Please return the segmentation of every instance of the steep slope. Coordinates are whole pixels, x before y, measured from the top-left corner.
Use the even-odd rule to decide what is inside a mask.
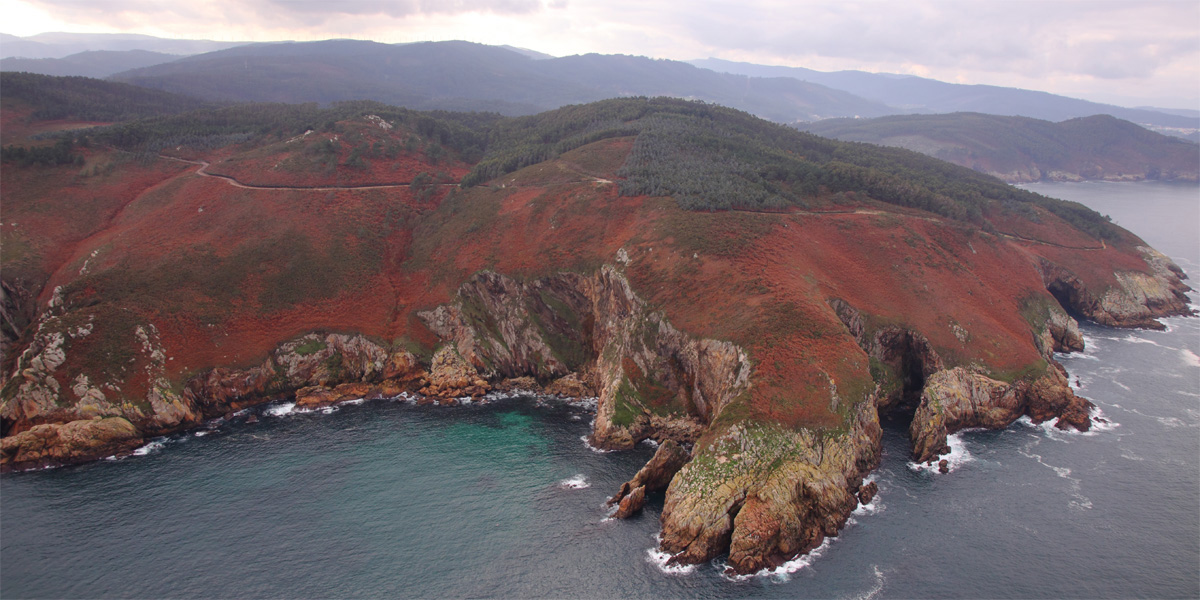
[[[513,386],[599,397],[592,444],[625,449],[643,439],[670,440],[688,449],[690,461],[668,478],[661,547],[688,564],[727,555],[730,568],[742,574],[774,566],[835,534],[853,509],[864,475],[879,461],[879,413],[911,417],[915,459],[937,460],[950,433],[968,426],[1004,427],[1022,415],[1086,430],[1089,404],[1072,393],[1050,352],[1080,347],[1081,339],[1065,309],[1116,326],[1154,326],[1154,316],[1188,313],[1176,266],[1089,210],[1010,188],[992,178],[909,152],[822,139],[721,107],[666,99],[625,99],[571,107],[533,117],[485,122],[453,121],[374,105],[335,108],[332,134],[420,135],[445,141],[440,164],[460,169],[472,144],[487,139],[486,152],[459,186],[439,186],[423,199],[409,182],[334,189],[324,185],[246,186],[167,158],[157,184],[112,202],[121,207],[104,225],[60,243],[62,256],[40,259],[23,249],[49,243],[55,224],[0,230],[0,242],[24,268],[37,320],[25,328],[2,391],[0,461],[5,469],[64,463],[126,450],[146,436],[177,431],[283,395],[307,406],[405,390],[448,400]],[[218,148],[171,146],[175,156],[228,166],[285,162],[308,128],[284,120],[237,145]],[[7,221],[34,219],[46,194],[74,192],[92,182],[62,177],[56,190],[24,190],[13,183],[48,180],[43,166],[3,170]],[[374,162],[430,161],[429,151],[393,158],[363,155],[362,185],[379,172]],[[204,129],[186,115],[149,124],[159,131]],[[353,147],[334,146],[342,164]]]
[[[334,40],[319,42],[253,45],[192,57],[171,63],[114,75],[115,80],[221,101],[322,102],[369,99],[420,109],[487,110],[512,115],[530,114],[564,105],[620,96],[673,96],[727,104],[782,123],[842,116],[877,116],[892,112],[882,104],[818,85],[787,79],[763,80],[699,69],[681,62],[626,56],[593,55],[537,59],[509,49],[462,42],[437,42],[390,45],[364,41]]]
[[[1010,116],[1021,116],[1051,121],[1059,121],[1099,114],[1104,114],[1141,124],[1194,130],[1200,127],[1200,119],[1193,115],[1174,114],[1153,109],[1128,108],[1098,103],[1037,91],[986,85],[955,84],[913,76],[855,71],[822,72],[804,68],[756,65],[709,58],[688,62],[702,68],[757,77],[788,77],[820,84],[868,99],[889,104],[905,112],[932,113],[973,112]]]
[[[972,113],[955,113],[947,115],[920,115],[894,116],[863,120],[831,120],[803,125],[805,131],[848,141],[866,142],[906,148],[996,176],[1008,182],[1027,182],[1043,180],[1134,180],[1153,179],[1197,181],[1200,176],[1200,145],[1150,131],[1133,123],[1105,115],[1098,115],[1055,123],[1019,117],[1005,117]]]

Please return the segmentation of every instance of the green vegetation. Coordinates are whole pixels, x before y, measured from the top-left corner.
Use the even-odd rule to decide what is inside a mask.
[[[53,166],[67,164],[84,165],[84,156],[73,153],[74,145],[74,140],[70,135],[59,137],[53,146],[36,146],[30,147],[10,145],[0,150],[0,161],[26,166],[34,165]]]
[[[308,356],[325,349],[327,345],[325,341],[318,338],[310,339],[295,347],[294,352],[300,356]]]
[[[156,116],[176,114],[201,108],[209,103],[189,97],[127,84],[76,76],[58,77],[20,72],[2,72],[0,76],[0,103],[23,102],[35,108],[32,117],[37,120],[74,119],[90,121],[125,121]]]

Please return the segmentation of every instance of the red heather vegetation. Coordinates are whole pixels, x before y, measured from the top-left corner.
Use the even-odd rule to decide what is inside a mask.
[[[862,398],[873,386],[866,357],[827,302],[839,298],[859,310],[877,327],[895,325],[923,333],[949,366],[978,364],[1007,379],[1044,364],[1031,340],[1038,327],[1021,315],[1028,298],[1054,303],[1034,266],[1039,256],[1066,267],[1097,290],[1112,284],[1114,270],[1147,271],[1135,237],[1125,232],[1104,244],[1042,208],[989,206],[983,212],[995,231],[930,212],[875,200],[867,193],[836,193],[822,187],[800,209],[687,211],[671,198],[620,194],[621,170],[635,145],[635,136],[619,136],[586,144],[468,189],[437,185],[335,190],[240,188],[223,179],[199,175],[196,166],[165,159],[137,163],[116,152],[88,152],[88,165],[114,163],[107,175],[81,176],[79,167],[4,169],[4,275],[30,282],[42,307],[59,285],[79,322],[93,316],[98,330],[68,360],[101,381],[136,323],[153,323],[160,333],[173,386],[210,367],[259,365],[276,345],[310,331],[358,332],[386,344],[414,348],[427,357],[438,341],[415,314],[450,301],[463,281],[485,269],[526,280],[563,271],[591,272],[627,252],[625,272],[636,293],[690,335],[731,341],[748,350],[756,369],[750,395],[723,413],[722,419],[752,418],[797,426],[841,428],[849,408],[827,402],[831,385],[846,399]],[[213,163],[209,173],[227,175],[246,185],[304,187],[412,183],[423,173],[458,181],[471,167],[458,154],[399,126],[388,129],[369,117],[262,145],[204,151],[182,148],[174,154]],[[128,395],[143,388],[130,373]]]

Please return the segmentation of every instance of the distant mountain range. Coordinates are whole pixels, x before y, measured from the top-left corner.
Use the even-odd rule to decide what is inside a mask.
[[[0,33],[0,58],[61,58],[87,51],[121,51],[138,50],[178,55],[191,55],[244,45],[249,42],[224,42],[209,40],[168,39],[136,34],[93,34],[53,32],[21,37]]]
[[[715,72],[676,61],[620,55],[590,55],[535,59],[524,52],[465,42],[432,42],[394,45],[352,40],[331,40],[318,42],[257,44],[204,54],[114,75],[115,80],[215,101],[332,102],[342,100],[370,99],[417,109],[485,110],[511,115],[531,114],[565,105],[623,96],[668,96],[694,99],[734,107],[777,122],[790,123],[836,117],[881,116],[895,112],[886,105],[821,85],[790,79],[767,79]]]
[[[971,113],[954,113],[942,115],[901,115],[870,119],[838,119],[806,124],[801,128],[816,134],[838,139],[906,148],[993,175],[1010,182],[1027,182],[1043,180],[1131,180],[1154,179],[1196,181],[1200,176],[1200,145],[1151,131],[1132,123],[1107,115],[1097,115],[1055,123],[1036,119]]]
[[[1099,114],[1107,114],[1137,123],[1165,127],[1194,129],[1200,126],[1200,113],[1193,111],[1127,108],[1061,96],[1044,92],[987,85],[954,84],[915,76],[855,71],[824,72],[795,67],[767,66],[709,58],[689,61],[693,65],[711,70],[757,77],[785,77],[823,85],[895,107],[897,113],[932,113],[973,112],[1012,116],[1022,116],[1051,121],[1057,121]]]
[[[141,50],[126,50],[122,51],[104,50],[86,51],[60,58],[28,58],[12,57],[0,59],[0,71],[11,72],[26,72],[38,74],[58,76],[82,76],[96,78],[104,78],[116,73],[177,60],[181,56],[170,54]]]
[[[21,38],[0,33],[0,70],[105,78],[216,102],[272,101],[294,103],[369,99],[412,108],[498,112],[505,115],[527,115],[566,105],[625,96],[668,96],[724,104],[776,122],[793,124],[833,118],[872,118],[886,115],[973,112],[1057,121],[1107,113],[1171,135],[1197,140],[1200,123],[1200,111],[1116,107],[1037,91],[982,85],[961,85],[904,75],[855,71],[823,72],[800,68],[767,66],[708,59],[685,62],[621,55],[578,55],[558,58],[525,48],[456,42],[388,44],[357,40],[262,43],[217,42],[208,40],[174,40],[134,35],[53,33]]]

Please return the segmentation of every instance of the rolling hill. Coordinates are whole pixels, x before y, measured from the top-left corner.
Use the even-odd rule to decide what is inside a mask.
[[[993,175],[1011,183],[1051,180],[1101,180],[1122,181],[1151,179],[1193,181],[1200,179],[1200,145],[1173,137],[1161,135],[1132,123],[1104,115],[1073,119],[1057,123],[1021,117],[1009,117],[971,113],[956,113],[945,115],[909,115],[860,120],[839,119],[807,124],[802,128],[813,133],[848,141],[866,142],[909,149]]]
[[[890,105],[903,113],[939,113],[972,112],[1008,116],[1021,116],[1050,121],[1058,121],[1100,114],[1105,114],[1140,124],[1193,130],[1200,129],[1200,116],[1140,108],[1128,108],[1098,103],[1037,91],[986,85],[955,84],[913,76],[855,71],[822,72],[804,68],[758,65],[710,58],[688,61],[697,66],[715,71],[759,77],[785,77],[816,83]]]
[[[423,402],[488,401],[488,391],[515,389],[598,398],[591,444],[623,450],[649,438],[662,442],[658,455],[614,498],[628,515],[647,491],[666,487],[660,546],[678,563],[703,563],[724,555],[734,573],[756,572],[813,549],[847,522],[881,453],[880,415],[909,419],[914,460],[935,461],[948,450],[947,435],[965,427],[1003,428],[1022,416],[1084,431],[1091,426],[1090,403],[1074,395],[1053,354],[1083,347],[1073,313],[1112,326],[1160,327],[1155,317],[1189,312],[1178,266],[1083,205],[1037,196],[980,173],[909,151],[822,138],[721,106],[668,98],[622,98],[519,117],[421,112],[374,103],[223,106],[126,123],[61,137],[84,164],[5,164],[1,327],[13,345],[0,372],[0,469],[21,469],[83,461],[129,451],[151,436],[186,430],[213,419],[240,420],[271,399],[288,398],[307,410],[354,398],[416,396]]]
[[[374,100],[419,109],[473,110],[494,111],[509,115],[530,114],[565,105],[623,96],[671,96],[726,104],[778,122],[791,122],[842,116],[876,116],[892,113],[885,105],[814,84],[785,79],[759,79],[702,70],[680,62],[618,55],[593,55],[535,59],[518,51],[464,42],[434,42],[393,45],[351,40],[331,40],[320,42],[266,44],[238,47],[115,75],[114,80],[216,101],[329,102],[344,100]]]
[[[42,58],[36,59],[12,57],[0,59],[0,71],[33,73],[54,76],[80,76],[94,78],[104,78],[119,72],[165,63],[178,59],[178,55],[138,50],[125,51],[86,51],[60,58]]]

